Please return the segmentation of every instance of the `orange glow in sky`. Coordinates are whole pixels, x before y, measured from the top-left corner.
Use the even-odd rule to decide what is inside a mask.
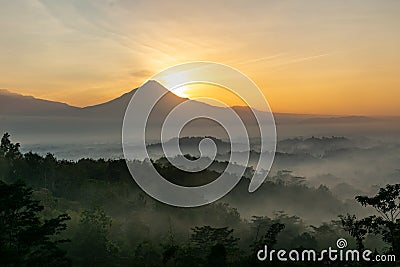
[[[304,2],[270,1],[146,1],[58,1],[42,0],[38,1],[9,1],[0,8],[0,88],[40,98],[64,102],[81,107],[101,103],[117,97],[141,85],[151,76],[168,67],[190,61],[211,61],[228,65],[239,70],[251,78],[263,92],[274,112],[325,114],[382,115],[400,115],[400,30],[400,1],[344,1],[328,2],[315,0]],[[241,102],[217,88],[192,85],[177,89],[176,94],[183,97],[196,98],[210,93],[235,106]]]

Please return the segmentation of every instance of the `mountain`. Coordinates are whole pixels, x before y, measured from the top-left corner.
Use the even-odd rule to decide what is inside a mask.
[[[18,115],[19,116],[57,116],[68,117],[70,116],[80,118],[84,117],[115,118],[123,118],[126,109],[132,97],[135,94],[136,88],[118,97],[107,102],[91,106],[81,108],[72,106],[64,103],[36,98],[32,96],[27,96],[10,92],[0,88],[0,116]],[[150,80],[147,84],[149,93],[158,94],[165,94],[160,104],[157,108],[166,111],[188,99],[179,97],[174,94],[157,82]],[[306,121],[309,119],[313,119],[313,115],[275,113],[276,123],[288,123]],[[250,108],[239,106],[232,107],[239,116],[247,121],[253,119]],[[217,112],[219,110],[224,110],[224,108],[211,106],[211,105],[191,100],[194,111],[206,108],[211,108]],[[261,113],[261,111],[255,111]]]
[[[119,97],[110,101],[96,105],[85,107],[81,109],[82,113],[82,115],[90,116],[94,116],[99,115],[107,117],[115,117],[122,116],[125,112],[125,110],[128,105],[130,100],[134,94],[136,89],[135,89],[131,91],[127,93],[126,93]]]
[[[2,89],[0,92],[0,115],[9,115],[40,116],[62,116],[71,112],[76,112],[79,108],[71,106],[67,104],[58,102],[40,99],[35,98],[31,96],[26,96],[10,92],[6,90]]]
[[[81,118],[92,118],[94,117],[110,119],[118,119],[123,118],[126,109],[132,97],[135,93],[137,88],[126,93],[119,97],[104,103],[81,108],[72,106],[64,103],[40,99],[33,97],[10,92],[4,89],[0,90],[0,116],[18,115],[19,116],[52,116],[72,117]],[[161,102],[157,105],[158,109],[165,111],[188,99],[181,98],[172,93],[156,81],[149,81],[144,85],[150,94],[165,94]],[[212,107],[209,105],[195,101],[191,104],[196,108]]]
[[[98,116],[101,118],[119,118],[123,117],[130,100],[135,93],[136,88],[114,99],[107,102],[82,108],[72,106],[64,103],[36,98],[32,96],[27,96],[11,92],[4,89],[0,89],[0,116],[16,115],[21,116],[58,116],[89,117]],[[277,124],[297,123],[308,124],[341,123],[363,123],[377,121],[380,119],[364,116],[322,116],[306,114],[273,113]],[[146,84],[149,88],[149,93],[163,94],[166,93],[159,108],[165,111],[178,104],[188,100],[177,96],[155,81],[150,81]],[[231,108],[242,118],[247,120],[251,120],[251,111],[249,107],[235,106]],[[191,103],[195,109],[212,108],[216,110],[222,110],[225,108],[215,107],[192,100]]]
[[[53,143],[63,143],[68,144],[80,142],[101,143],[117,143],[121,141],[122,122],[129,102],[136,91],[136,88],[117,98],[102,104],[81,108],[58,102],[45,100],[13,93],[5,90],[0,90],[0,133],[9,132],[26,144],[33,143],[40,144],[44,142]],[[298,136],[330,136],[335,135],[339,136],[379,134],[388,133],[397,136],[400,132],[400,118],[385,119],[372,117],[350,116],[320,116],[303,114],[290,114],[274,113],[275,122],[277,127],[278,138],[282,139]],[[164,95],[155,106],[149,117],[148,129],[146,137],[151,142],[159,142],[162,124],[166,117],[174,107],[188,100],[190,107],[183,115],[194,117],[201,113],[205,113],[225,118],[226,108],[213,106],[193,100],[178,97],[160,84],[155,81],[148,81],[145,85],[146,94]],[[182,129],[182,136],[214,136],[221,139],[228,139],[227,133],[218,123],[205,119],[198,119],[190,122],[190,126]],[[255,140],[259,139],[259,130],[254,115],[248,107],[232,107],[245,124],[250,137]],[[236,121],[229,121],[225,123],[235,127],[239,126]],[[260,111],[254,111],[263,117],[269,119]],[[265,121],[260,121],[264,124],[271,122]]]
[[[131,98],[136,93],[135,89],[119,97],[108,102],[83,108],[74,107],[63,103],[39,99],[29,96],[25,96],[11,93],[7,91],[1,91],[0,98],[1,107],[0,112],[0,132],[9,132],[26,143],[58,142],[67,143],[85,142],[98,143],[118,143],[121,139],[122,124],[126,109]],[[168,113],[177,105],[188,100],[177,96],[155,81],[150,81],[145,84],[146,95],[164,95],[159,102],[155,105],[148,121],[151,123],[147,138],[156,141],[159,139],[162,123]],[[189,100],[193,116],[200,110],[208,110],[212,112],[223,112],[223,108],[211,106],[207,104],[191,100]],[[196,122],[200,128],[206,130],[201,134],[209,133],[210,122]],[[199,133],[195,130],[187,134]]]

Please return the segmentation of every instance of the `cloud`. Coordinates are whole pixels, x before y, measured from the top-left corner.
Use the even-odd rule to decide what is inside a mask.
[[[332,53],[323,53],[325,54],[312,55],[314,56],[301,57],[292,59],[276,64],[273,65],[273,67],[283,66],[292,64],[306,61],[310,61],[324,57],[332,55]]]
[[[149,70],[144,69],[142,70],[135,71],[130,73],[132,77],[136,77],[141,78],[150,77],[155,74],[153,72]]]
[[[239,65],[244,65],[246,64],[258,62],[272,59],[275,59],[285,55],[287,53],[279,53],[274,55],[268,56],[257,58],[251,59],[240,62]]]

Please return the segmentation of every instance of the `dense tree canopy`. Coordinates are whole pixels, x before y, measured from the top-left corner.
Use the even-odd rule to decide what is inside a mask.
[[[278,197],[281,201],[290,196],[290,201],[302,201],[311,207],[321,204],[335,208],[343,204],[334,197],[326,186],[314,188],[305,185],[306,177],[295,176],[289,171],[281,170],[261,188],[259,194],[251,198],[243,197],[243,192],[247,193],[248,181],[244,178],[228,197],[206,206],[194,209],[184,209],[169,206],[156,201],[144,194],[131,178],[124,160],[82,159],[76,161],[58,160],[52,154],[42,155],[33,152],[21,153],[19,144],[11,143],[9,134],[4,134],[0,147],[0,266],[149,266],[264,266],[264,263],[256,262],[255,252],[265,245],[275,249],[298,249],[310,248],[321,250],[333,245],[339,237],[348,239],[350,248],[366,249],[370,246],[382,253],[399,253],[399,185],[389,185],[383,188],[373,197],[356,197],[362,205],[374,207],[377,213],[360,220],[353,215],[342,216],[340,221],[327,222],[316,226],[310,225],[297,216],[279,210],[272,215],[260,214],[246,217],[234,204],[239,203],[246,207],[265,200],[265,196]],[[189,181],[190,177],[161,160],[152,163],[171,181]],[[218,174],[216,169],[203,172],[204,181],[212,180]],[[310,266],[309,263],[293,263],[294,266]],[[280,266],[275,261],[272,266]],[[384,250],[388,245],[391,250]]]
[[[55,218],[42,220],[40,213],[45,208],[40,205],[38,201],[32,199],[32,189],[28,188],[21,182],[8,185],[0,180],[0,257],[3,264],[19,266],[68,266],[69,262],[65,256],[65,252],[58,247],[58,243],[68,241],[55,238],[62,231],[66,229],[66,222],[71,218],[66,214],[61,214]]]

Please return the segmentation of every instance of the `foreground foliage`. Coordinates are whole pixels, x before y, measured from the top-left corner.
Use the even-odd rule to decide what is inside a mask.
[[[54,218],[48,219],[41,219],[41,213],[44,208],[38,201],[32,199],[32,189],[27,188],[22,182],[8,185],[0,180],[0,257],[2,264],[6,265],[25,266],[69,266],[70,263],[65,256],[65,252],[59,248],[58,244],[69,241],[55,238],[66,228],[66,222],[71,218],[66,214],[62,214]]]
[[[123,160],[104,160],[82,159],[77,162],[58,160],[51,154],[43,156],[33,153],[21,154],[18,144],[13,144],[6,133],[0,142],[0,265],[5,266],[211,266],[263,266],[267,264],[256,260],[256,252],[265,245],[275,249],[314,249],[318,251],[334,245],[338,238],[347,238],[350,247],[367,248],[387,253],[399,253],[399,185],[390,185],[381,189],[375,197],[356,197],[362,205],[374,207],[378,213],[359,220],[353,215],[341,216],[340,220],[327,222],[317,226],[306,224],[301,218],[278,211],[272,216],[261,215],[243,218],[237,209],[222,201],[194,209],[175,208],[155,201],[143,193],[133,182]],[[283,192],[309,194],[320,202],[334,199],[327,187],[309,188],[289,172],[281,171],[268,185],[267,193],[276,194]],[[156,167],[162,168],[164,174],[173,178],[177,171],[164,164]],[[271,266],[289,266],[288,263],[273,262]],[[291,264],[295,266],[312,266],[311,262]],[[243,199],[239,193],[231,192],[239,201]],[[239,184],[238,188],[247,189],[247,184]],[[332,262],[319,263],[334,266]],[[215,175],[214,171],[203,175]]]

